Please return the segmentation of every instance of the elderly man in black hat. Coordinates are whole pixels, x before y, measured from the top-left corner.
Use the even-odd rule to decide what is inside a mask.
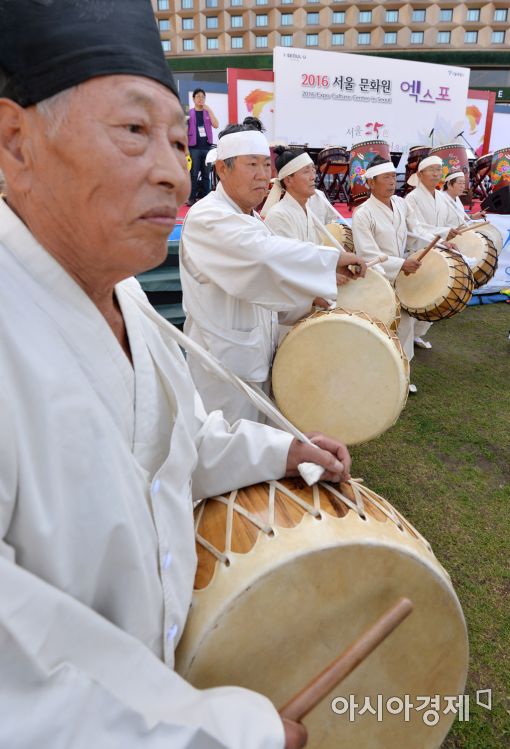
[[[291,749],[305,745],[306,733],[301,725],[281,721],[274,707],[261,695],[233,687],[197,691],[173,671],[174,653],[189,611],[196,564],[191,500],[294,471],[299,462],[312,459],[328,469],[330,478],[348,474],[350,459],[339,443],[323,438],[321,450],[298,442],[278,430],[242,420],[230,428],[219,411],[206,415],[178,346],[161,331],[133,275],[161,263],[178,208],[189,194],[185,119],[163,53],[149,0],[0,0],[0,167],[6,178],[6,199],[0,201],[0,580],[0,669],[2,676],[0,745],[6,747],[99,747]]]

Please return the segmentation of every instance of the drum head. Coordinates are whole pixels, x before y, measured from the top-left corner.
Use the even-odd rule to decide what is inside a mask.
[[[398,340],[384,325],[379,326],[366,315],[335,310],[328,312],[315,314],[295,326],[283,340],[275,356],[272,372],[273,391],[278,407],[290,421],[303,431],[321,431],[349,444],[361,443],[377,437],[394,424],[406,403],[408,388],[409,367]]]
[[[354,247],[352,229],[348,226],[337,222],[327,223],[326,227],[325,227],[332,236],[349,252],[355,252]],[[324,238],[323,244],[327,246],[334,246],[327,234]]]
[[[476,263],[471,268],[475,282],[475,288],[485,285],[493,276],[496,270],[497,266],[498,253],[491,239],[480,232],[471,230],[464,233],[454,240],[459,251],[468,258],[476,258]]]
[[[402,273],[398,273],[395,285],[395,291],[402,304],[406,308],[426,309],[435,307],[448,295],[450,275],[448,256],[445,254],[433,249],[423,259],[421,268],[414,273],[407,276]]]
[[[494,245],[499,256],[502,250],[504,241],[501,233],[496,226],[492,224],[488,224],[477,229],[477,233],[481,234],[488,238]]]
[[[391,715],[386,709],[388,699],[395,698],[420,706],[415,698],[463,694],[467,668],[467,639],[463,615],[448,577],[430,552],[388,520],[381,522],[368,515],[364,521],[355,512],[339,513],[339,518],[323,513],[321,520],[306,514],[296,527],[278,527],[272,537],[260,534],[251,552],[243,554],[229,553],[230,566],[218,565],[211,585],[195,594],[188,624],[176,654],[176,670],[199,689],[233,684],[261,692],[279,708],[337,657],[403,595],[412,599],[414,612],[306,718],[310,749],[433,749],[439,748],[456,715],[442,713],[445,703],[442,699],[437,725],[427,725],[421,712],[411,708],[408,721],[403,710]],[[336,697],[351,698],[358,706],[350,720],[349,711],[339,716],[330,706]],[[368,700],[373,711],[377,709],[379,694],[384,706],[381,721],[366,708]]]
[[[365,277],[361,278],[338,287],[337,306],[350,311],[362,311],[371,317],[379,320],[389,327],[395,327],[398,311],[398,303],[393,289],[387,278],[373,268],[368,268]]]

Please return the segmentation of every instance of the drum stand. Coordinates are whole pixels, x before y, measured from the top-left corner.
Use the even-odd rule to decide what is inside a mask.
[[[328,160],[324,168],[319,171],[320,178],[316,188],[322,190],[330,202],[330,203],[341,202],[349,203],[350,199],[349,180],[349,165],[345,163],[345,170],[339,171],[339,167],[338,163]],[[326,181],[326,176],[333,177],[332,181]]]

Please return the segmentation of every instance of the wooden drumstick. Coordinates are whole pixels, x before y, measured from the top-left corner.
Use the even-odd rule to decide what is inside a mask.
[[[421,262],[426,255],[430,250],[434,248],[434,247],[441,238],[441,235],[435,235],[434,239],[426,246],[416,258],[417,262]]]
[[[472,230],[476,230],[484,226],[490,225],[490,221],[482,221],[477,224],[469,225],[471,226],[464,227],[459,230],[458,231],[459,234],[463,234],[467,232]]]
[[[322,672],[318,675],[283,707],[279,711],[281,717],[294,721],[299,722],[356,668],[366,657],[392,633],[413,610],[413,604],[409,599],[402,597],[394,606],[389,609],[368,629]]]
[[[389,259],[387,258],[389,257],[385,254],[384,254],[366,263],[367,267],[372,267],[377,264],[384,262]]]

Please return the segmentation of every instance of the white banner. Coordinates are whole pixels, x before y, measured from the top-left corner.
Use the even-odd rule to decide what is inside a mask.
[[[275,83],[275,139],[312,147],[342,146],[350,148],[352,144],[367,140],[380,139],[388,142],[392,151],[405,151],[411,146],[432,144],[437,146],[456,141],[456,137],[464,128],[465,114],[470,70],[466,68],[335,52],[276,47],[273,54]]]

